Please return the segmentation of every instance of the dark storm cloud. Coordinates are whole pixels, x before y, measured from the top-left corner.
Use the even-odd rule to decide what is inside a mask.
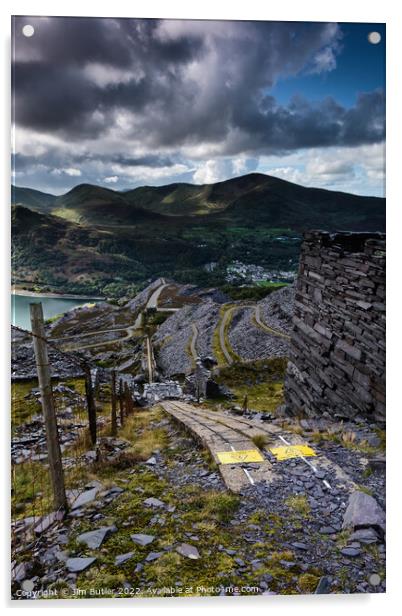
[[[287,107],[279,106],[272,97],[265,97],[261,102],[258,109],[249,105],[237,109],[235,113],[235,125],[246,133],[241,145],[245,149],[254,148],[268,152],[284,152],[301,148],[335,146],[350,146],[381,142],[385,137],[385,104],[384,95],[381,89],[373,92],[359,95],[355,106],[349,109],[343,107],[330,97],[319,103],[312,103],[300,97],[294,97]]]
[[[372,143],[380,141],[385,138],[385,99],[383,91],[379,90],[371,93],[364,93],[359,96],[356,106],[350,109],[345,113],[343,130],[344,136],[344,141],[346,145],[352,145],[355,143],[363,142]]]
[[[119,68],[130,68],[136,62],[145,60],[165,63],[186,61],[198,53],[203,43],[201,36],[181,36],[174,40],[163,42],[154,37],[159,21],[154,19],[144,20],[103,18],[72,18],[14,17],[14,25],[13,29],[15,58],[24,62],[38,62],[48,65],[54,64],[60,68],[73,65],[80,67],[83,63],[96,62]],[[27,22],[35,28],[35,39],[24,37],[22,29]]]
[[[159,99],[167,103],[174,101],[168,89],[181,86],[178,74],[181,65],[191,61],[196,55],[202,53],[203,42],[200,36],[181,36],[174,40],[162,42],[153,36],[159,22],[152,20],[128,20],[73,18],[18,18],[14,19],[14,58],[12,75],[14,98],[14,112],[16,124],[44,131],[57,131],[77,137],[98,136],[111,120],[110,115],[117,108],[123,108],[138,112],[144,109],[148,103]],[[94,64],[112,72],[119,69],[131,72],[132,76],[128,83],[115,83],[102,87],[90,78],[84,69]],[[31,23],[35,29],[34,38],[27,38],[21,33],[25,23]],[[103,113],[102,122],[93,118],[95,111]],[[144,74],[137,80],[137,73]]]
[[[171,166],[177,163],[177,158],[173,159],[172,157],[167,156],[151,155],[136,157],[119,156],[108,157],[107,161],[108,160],[114,163],[124,166],[135,166],[158,167],[166,167]]]
[[[47,66],[54,65],[62,71],[64,67],[74,65],[79,66],[85,62],[102,62],[106,61],[113,66],[129,66],[131,62],[131,56],[127,52],[127,46],[123,39],[117,36],[114,28],[110,28],[110,21],[101,19],[75,18],[15,17],[13,30],[15,55],[17,60],[30,63],[40,63]],[[34,38],[28,38],[23,35],[22,28],[27,22],[35,28]]]
[[[150,155],[135,157],[130,157],[119,155],[105,156],[107,155],[71,154],[67,157],[65,152],[61,152],[56,149],[50,149],[39,155],[26,155],[19,153],[12,154],[11,167],[21,172],[27,170],[33,166],[40,166],[44,168],[48,168],[53,171],[63,167],[69,168],[76,167],[80,168],[92,163],[109,165],[116,164],[122,167],[148,167],[152,168],[169,167],[175,165],[178,161],[177,157],[173,158],[168,156]]]
[[[31,128],[48,132],[55,131],[61,131],[66,134],[70,131],[82,136],[99,134],[102,130],[102,126],[97,123],[92,113],[97,107],[99,101],[96,89],[80,72],[73,71],[69,66],[63,69],[54,65],[45,66],[41,63],[18,63],[14,65],[13,77],[13,85],[15,94],[13,111],[15,120],[17,124]]]
[[[281,106],[268,92],[277,79],[299,74],[325,72],[333,69],[342,43],[340,30],[336,24],[278,22],[237,22],[67,18],[18,18],[14,20],[13,82],[15,123],[38,134],[60,137],[69,144],[90,140],[93,146],[89,157],[81,152],[74,156],[51,148],[43,156],[43,164],[65,167],[94,160],[125,166],[169,166],[180,159],[181,148],[216,144],[220,155],[279,153],[310,147],[345,146],[375,143],[384,139],[384,99],[382,91],[360,94],[353,108],[345,108],[330,97],[316,104],[300,98],[293,98],[287,106]],[[97,154],[97,143],[102,144],[114,129],[117,135],[113,151]],[[35,27],[35,35],[28,39],[22,35],[22,28],[27,22]],[[166,158],[156,156],[159,147],[173,153]],[[136,156],[135,151],[145,152],[144,156]],[[125,148],[118,151],[118,140]],[[127,144],[132,144],[132,157]]]

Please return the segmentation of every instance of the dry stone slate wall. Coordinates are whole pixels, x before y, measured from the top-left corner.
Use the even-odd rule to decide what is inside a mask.
[[[285,397],[287,409],[292,415],[305,414],[312,416],[328,413],[332,416],[345,417],[365,416],[381,423],[385,421],[385,235],[380,233],[341,233],[331,234],[320,231],[310,231],[305,233],[302,246],[296,290],[292,336],[289,355],[289,361],[285,383]]]

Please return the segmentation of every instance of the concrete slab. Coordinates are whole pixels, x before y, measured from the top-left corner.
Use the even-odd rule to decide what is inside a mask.
[[[245,487],[261,481],[271,482],[274,477],[272,466],[268,460],[254,463],[252,468],[248,469],[246,464],[222,464],[218,456],[219,452],[225,452],[251,450],[258,450],[252,441],[231,427],[220,422],[221,414],[206,414],[199,412],[197,408],[180,402],[170,402],[166,401],[161,404],[165,410],[201,440],[202,444],[209,450],[215,462],[228,489],[234,492],[239,492]]]
[[[248,470],[240,465],[223,465],[220,461],[216,453],[225,451],[256,449],[251,439],[255,436],[266,436],[266,448],[279,447],[284,445],[285,441],[293,445],[308,445],[306,439],[297,434],[287,433],[277,426],[268,423],[260,424],[255,421],[241,417],[233,417],[227,414],[177,401],[167,401],[161,404],[167,412],[190,431],[210,452],[219,469],[226,486],[234,492],[240,491],[244,486],[262,481],[272,482],[276,476],[269,460],[257,464],[252,469]],[[310,472],[325,471],[330,468],[335,471],[337,477],[350,492],[356,489],[356,485],[341,468],[323,455],[314,447],[317,456],[311,459],[312,468]]]

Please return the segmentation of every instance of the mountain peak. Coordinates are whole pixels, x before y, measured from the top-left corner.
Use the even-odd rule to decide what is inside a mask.
[[[78,184],[64,195],[57,197],[29,189],[14,189],[13,202],[44,213],[49,213],[84,224],[116,225],[137,224],[141,221],[156,222],[156,218],[162,216],[167,220],[180,219],[191,221],[227,221],[236,225],[264,224],[276,228],[289,228],[302,229],[320,226],[327,229],[382,230],[384,214],[384,199],[359,196],[322,189],[305,187],[267,174],[254,172],[212,184],[195,185],[188,183],[174,183],[162,186],[143,186],[124,192],[86,183]]]

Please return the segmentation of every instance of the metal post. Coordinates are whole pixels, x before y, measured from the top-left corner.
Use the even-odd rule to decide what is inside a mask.
[[[117,436],[117,415],[116,392],[116,374],[115,370],[112,370],[111,393],[111,436]]]
[[[57,424],[54,402],[51,383],[51,379],[44,325],[42,303],[30,303],[30,313],[33,341],[39,386],[41,394],[41,402],[45,424],[47,445],[49,466],[54,500],[54,505],[57,510],[67,510],[67,502],[65,490],[63,469]]]
[[[91,436],[91,441],[93,445],[96,445],[97,437],[97,425],[96,410],[93,390],[91,374],[89,366],[85,366],[85,389],[86,395],[88,416],[90,436]]]

